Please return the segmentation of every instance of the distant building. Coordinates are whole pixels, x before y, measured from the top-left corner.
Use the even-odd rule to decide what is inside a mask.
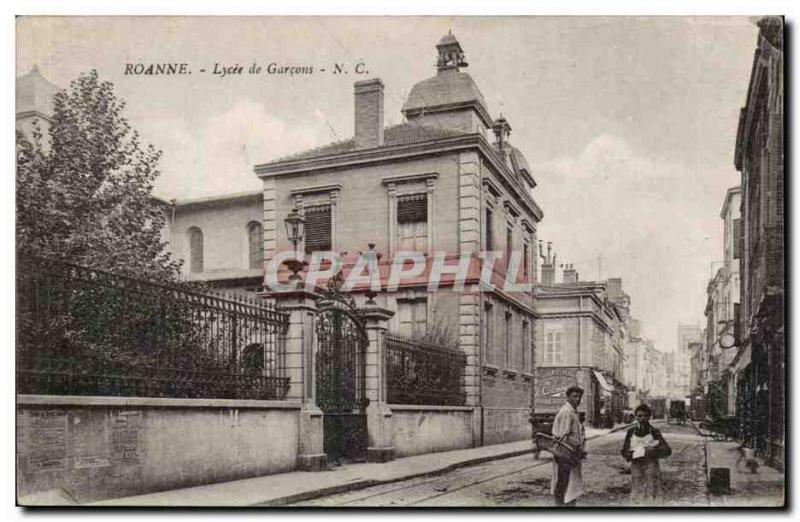
[[[690,361],[692,354],[690,347],[690,343],[700,342],[702,339],[702,331],[700,327],[690,324],[678,324],[678,344],[676,350],[673,355],[672,386],[671,394],[675,397],[686,397],[691,393],[690,386]]]
[[[38,126],[43,135],[47,134],[53,113],[53,102],[55,94],[62,89],[43,77],[37,65],[34,66],[30,72],[16,79],[16,116],[15,127],[17,131],[21,132],[31,140],[35,126]]]
[[[709,408],[711,414],[719,416],[733,415],[735,411],[735,374],[730,367],[737,354],[735,347],[737,327],[740,313],[740,292],[739,249],[742,239],[742,221],[740,217],[741,187],[733,187],[727,191],[720,215],[723,222],[723,264],[709,282],[706,289],[707,301],[705,310],[706,324],[704,343],[707,351],[705,359],[707,363],[706,374],[707,380],[704,392],[710,401]]]
[[[736,413],[741,422],[740,432],[745,443],[753,446],[773,464],[782,468],[785,460],[785,400],[784,387],[786,367],[785,345],[784,272],[784,140],[783,17],[765,17],[758,22],[759,32],[745,106],[741,109],[734,158],[736,169],[741,172],[741,210],[742,226],[741,259],[741,324],[739,333],[740,345],[732,364],[737,390]]]
[[[536,356],[537,379],[546,381],[559,372],[572,372],[580,376],[579,383],[585,388],[586,394],[581,408],[585,413],[587,423],[601,425],[600,411],[604,407],[609,407],[615,416],[628,406],[628,388],[623,382],[623,360],[625,336],[624,326],[628,307],[615,304],[609,297],[609,283],[605,281],[580,281],[577,272],[570,264],[566,266],[562,283],[538,286],[536,290],[537,309],[540,315],[536,332],[538,349]],[[552,389],[560,398],[554,401],[537,391],[535,410],[541,412],[563,403],[563,389]],[[620,279],[611,283],[612,295],[624,303]],[[552,283],[547,274],[547,279],[543,278],[543,283]],[[549,258],[545,264],[551,266],[553,259]]]

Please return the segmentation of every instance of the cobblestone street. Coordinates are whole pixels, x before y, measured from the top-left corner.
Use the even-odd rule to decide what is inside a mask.
[[[395,506],[546,507],[554,505],[550,490],[551,463],[548,453],[542,452],[540,460],[528,455],[495,461],[454,471],[437,477],[428,477],[394,483],[313,500],[296,505],[327,507]],[[706,494],[704,475],[704,440],[690,426],[673,426],[659,421],[656,425],[661,430],[674,451],[672,457],[661,461],[662,474],[668,506],[697,506],[728,505],[754,502],[760,505],[776,505],[780,492],[770,487],[754,492],[752,498],[746,491],[734,492],[734,496],[710,497]],[[588,442],[588,459],[583,465],[586,494],[577,501],[579,506],[623,507],[630,505],[630,476],[627,465],[619,453],[624,437],[624,430],[599,437]]]

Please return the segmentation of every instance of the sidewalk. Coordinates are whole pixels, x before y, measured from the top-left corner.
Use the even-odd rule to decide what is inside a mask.
[[[530,439],[515,442],[401,458],[385,463],[365,463],[347,464],[330,471],[309,472],[299,471],[187,488],[136,496],[112,499],[86,504],[90,506],[139,507],[149,507],[194,506],[198,507],[219,506],[280,506],[333,494],[419,477],[444,473],[457,468],[534,452]],[[586,429],[587,440],[626,428],[628,425],[620,425],[612,429]]]
[[[711,468],[726,468],[730,470],[731,493],[727,495],[709,495],[709,502],[715,506],[744,506],[775,507],[784,505],[785,477],[784,473],[765,465],[763,459],[758,459],[759,467],[755,475],[746,468],[744,459],[740,460],[742,455],[739,442],[705,440],[706,458],[706,481]]]

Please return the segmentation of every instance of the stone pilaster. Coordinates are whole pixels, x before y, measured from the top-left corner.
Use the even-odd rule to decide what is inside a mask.
[[[481,314],[479,293],[476,285],[466,285],[459,297],[459,347],[466,356],[462,385],[466,395],[466,405],[473,407],[473,446],[482,445],[481,425],[483,412],[480,393],[481,387]],[[464,256],[478,256],[481,249],[481,191],[479,154],[473,152],[459,154],[459,218],[458,222],[459,240],[459,255]]]
[[[274,178],[268,178],[264,180],[263,187],[264,192],[263,199],[263,223],[264,245],[264,256],[265,264],[277,254],[277,232],[278,226],[276,214],[277,194],[276,184]]]
[[[478,255],[481,246],[480,215],[480,166],[478,154],[472,152],[459,154],[459,219],[458,223],[459,231],[459,253],[463,255]]]
[[[366,411],[368,437],[367,458],[369,462],[386,462],[394,459],[394,454],[392,413],[386,402],[386,367],[385,338],[388,327],[388,320],[393,316],[394,312],[372,305],[362,311],[369,342],[366,352],[365,369],[366,396],[369,401]]]
[[[302,470],[316,471],[327,468],[327,457],[324,452],[323,413],[316,405],[315,398],[316,393],[315,356],[316,343],[314,337],[314,321],[317,310],[316,301],[320,296],[313,293],[299,290],[285,293],[271,293],[270,296],[276,299],[279,309],[290,314],[288,328],[284,339],[285,353],[284,366],[289,382],[289,389],[286,399],[300,401],[302,405],[299,418],[297,467]]]
[[[464,371],[462,385],[466,394],[468,406],[480,406],[480,381],[481,377],[480,366],[480,311],[479,294],[468,285],[459,297],[459,347],[466,356],[466,365]]]

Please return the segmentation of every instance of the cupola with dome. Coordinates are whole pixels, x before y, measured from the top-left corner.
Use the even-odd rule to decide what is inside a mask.
[[[437,74],[414,85],[409,94],[402,111],[408,121],[431,126],[450,129],[468,133],[477,132],[483,134],[494,125],[483,95],[470,75],[460,70],[468,66],[463,49],[454,35],[449,31],[436,46],[438,57],[436,62]]]

